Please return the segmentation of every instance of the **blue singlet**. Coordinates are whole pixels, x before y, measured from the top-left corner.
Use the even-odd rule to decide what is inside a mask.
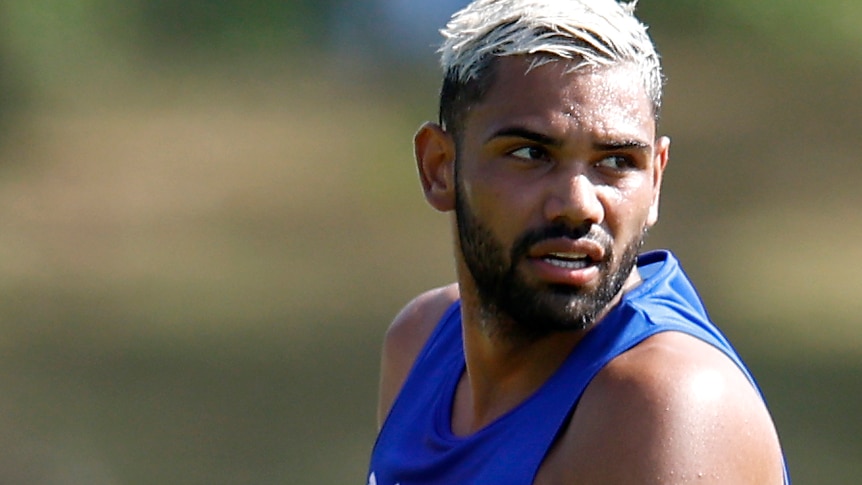
[[[733,360],[756,388],[757,384],[729,342],[710,321],[695,290],[672,254],[666,251],[655,251],[639,256],[638,267],[644,282],[624,296],[621,302],[599,324],[589,331],[560,368],[534,395],[488,426],[468,437],[458,437],[451,432],[451,409],[457,384],[465,368],[462,343],[460,305],[457,301],[445,314],[418,357],[378,436],[371,459],[368,485],[528,485],[533,483],[535,475],[559,432],[564,429],[580,397],[591,380],[608,362],[649,337],[661,332],[676,331],[691,335],[715,346]],[[789,476],[785,466],[785,484],[789,484]]]

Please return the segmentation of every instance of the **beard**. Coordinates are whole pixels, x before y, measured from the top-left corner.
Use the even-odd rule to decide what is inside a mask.
[[[613,238],[597,225],[587,224],[577,227],[562,223],[555,223],[521,234],[507,252],[503,245],[473,212],[466,202],[460,184],[456,181],[456,216],[461,253],[476,286],[486,332],[500,334],[510,339],[534,341],[556,332],[585,330],[591,328],[622,288],[635,265],[646,234],[645,228],[627,246],[618,259],[612,248]],[[580,287],[531,281],[518,270],[521,263],[527,261],[530,248],[541,241],[555,238],[590,239],[604,248],[605,259],[598,264],[600,273],[598,286],[591,290]]]

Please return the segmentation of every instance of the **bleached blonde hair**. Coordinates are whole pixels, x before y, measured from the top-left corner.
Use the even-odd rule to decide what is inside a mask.
[[[441,32],[445,40],[439,50],[445,75],[444,86],[441,92],[441,123],[458,125],[465,107],[461,104],[477,102],[489,86],[493,63],[498,57],[524,55],[530,57],[532,67],[562,59],[573,61],[573,69],[608,66],[629,63],[637,67],[657,117],[661,105],[663,78],[659,56],[645,26],[634,15],[636,0],[627,3],[614,0],[476,0],[454,15]]]

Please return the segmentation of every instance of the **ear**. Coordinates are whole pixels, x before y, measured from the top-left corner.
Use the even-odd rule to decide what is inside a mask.
[[[657,222],[659,213],[659,207],[660,191],[663,177],[663,173],[666,167],[669,157],[670,139],[664,135],[656,140],[656,145],[655,152],[653,156],[653,197],[649,211],[647,222],[647,227],[651,227]]]
[[[455,143],[452,136],[435,123],[428,122],[422,125],[414,137],[414,152],[421,183],[426,199],[432,207],[443,212],[454,210],[455,206],[455,192],[454,167],[456,155]]]

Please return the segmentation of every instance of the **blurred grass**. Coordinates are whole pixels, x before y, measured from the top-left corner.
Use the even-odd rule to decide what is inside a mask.
[[[402,67],[395,73],[350,70],[333,57],[276,63],[150,68],[122,63],[75,71],[69,83],[45,80],[46,91],[14,115],[0,147],[0,351],[1,482],[31,484],[362,483],[373,437],[379,340],[391,316],[415,293],[452,277],[447,218],[424,205],[415,176],[409,139],[420,122],[435,115],[436,74]],[[766,393],[782,435],[796,483],[850,484],[862,477],[860,421],[852,418],[862,402],[858,264],[860,239],[858,133],[862,101],[857,94],[862,66],[855,58],[790,59],[770,47],[751,49],[748,38],[659,38],[670,80],[662,127],[674,140],[663,196],[662,219],[648,244],[674,248],[700,289],[712,313],[749,362]]]
[[[0,213],[6,229],[0,234],[0,347],[0,384],[6,391],[0,402],[10,430],[0,441],[7,458],[0,480],[24,483],[346,483],[363,475],[373,435],[379,337],[398,304],[432,281],[443,282],[451,272],[445,260],[429,275],[427,258],[447,252],[443,235],[446,223],[408,216],[423,213],[421,201],[415,198],[409,139],[418,121],[405,122],[403,110],[362,88],[334,80],[337,76],[216,78],[178,76],[141,84],[115,85],[111,93],[79,91],[64,103],[29,111],[7,137],[0,163]]]

